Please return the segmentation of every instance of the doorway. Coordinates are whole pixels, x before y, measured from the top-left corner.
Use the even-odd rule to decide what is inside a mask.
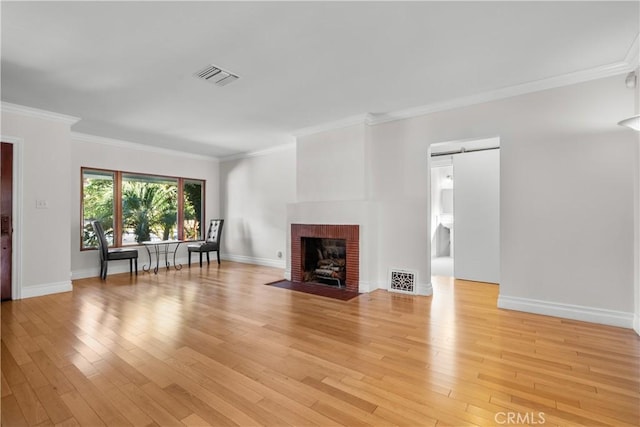
[[[431,231],[430,235],[431,241],[431,274],[435,276],[454,277],[454,270],[455,249],[454,242],[454,206],[453,202],[454,192],[454,172],[452,155],[435,158],[432,158],[431,167]]]
[[[430,212],[431,266],[432,276],[441,276],[490,283],[499,283],[500,277],[500,187],[499,138],[458,141],[434,144],[430,148],[431,197]]]
[[[13,145],[8,143],[2,142],[0,149],[0,256],[0,292],[2,301],[7,300],[12,298],[12,282],[13,220],[12,216],[13,204]]]

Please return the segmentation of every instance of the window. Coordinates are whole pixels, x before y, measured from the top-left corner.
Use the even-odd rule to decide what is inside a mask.
[[[140,243],[144,241],[157,240],[172,240],[178,238],[177,227],[177,219],[178,201],[177,196],[178,180],[159,177],[151,177],[142,175],[122,174],[122,214],[121,229],[123,245]]]
[[[82,168],[82,238],[81,249],[97,248],[97,241],[90,222],[97,219],[101,222],[110,245],[117,246],[135,245],[145,241],[181,239],[179,240],[195,240],[202,239],[202,227],[204,211],[204,195],[205,181],[201,180]]]
[[[83,170],[82,202],[83,212],[82,248],[93,247],[98,247],[97,237],[94,233],[91,225],[91,221],[96,220],[100,221],[104,229],[106,238],[111,246],[114,242],[114,185],[115,173],[109,171]]]
[[[204,182],[195,180],[184,180],[183,187],[183,237],[186,240],[197,240],[201,238],[203,232],[202,228],[203,220],[202,210],[203,212],[204,186]]]

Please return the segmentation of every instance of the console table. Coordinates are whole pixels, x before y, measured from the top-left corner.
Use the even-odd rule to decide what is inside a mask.
[[[149,265],[143,265],[143,271],[150,271],[153,263],[152,252],[155,253],[155,267],[153,268],[154,274],[158,274],[160,258],[163,254],[166,268],[168,269],[172,266],[169,260],[169,254],[173,251],[173,266],[176,270],[180,270],[183,266],[180,264],[176,264],[176,255],[179,245],[184,241],[180,240],[164,240],[160,241],[144,241],[142,243],[147,250],[149,258]]]

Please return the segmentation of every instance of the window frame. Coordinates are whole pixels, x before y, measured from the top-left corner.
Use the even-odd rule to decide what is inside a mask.
[[[113,201],[113,228],[114,232],[113,243],[110,247],[118,248],[123,247],[141,246],[137,244],[122,245],[123,214],[122,209],[122,193],[123,175],[131,175],[143,178],[148,177],[172,180],[176,180],[178,189],[177,194],[177,222],[178,240],[183,240],[184,236],[184,186],[185,182],[197,182],[202,184],[202,192],[201,209],[202,215],[200,219],[200,235],[198,240],[184,240],[187,241],[194,241],[203,240],[205,231],[206,205],[206,180],[204,179],[145,173],[125,171],[83,166],[80,169],[80,251],[91,251],[99,249],[96,247],[84,247],[84,176],[86,172],[112,173],[114,182]]]

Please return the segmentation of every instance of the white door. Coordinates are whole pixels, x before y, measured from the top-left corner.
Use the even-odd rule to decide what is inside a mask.
[[[482,282],[499,283],[500,276],[499,195],[499,149],[462,153],[453,156],[454,174],[454,245],[455,249],[454,274],[456,278]]]

